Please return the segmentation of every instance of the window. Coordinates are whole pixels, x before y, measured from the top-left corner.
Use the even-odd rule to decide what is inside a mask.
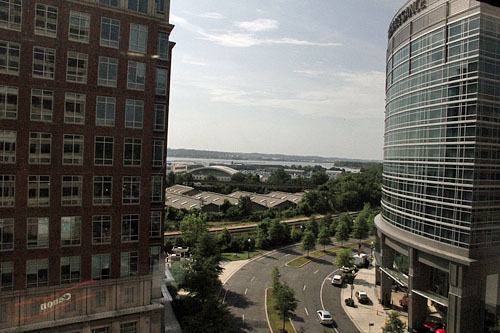
[[[12,218],[0,218],[0,251],[12,250],[13,248],[14,223],[14,219]]]
[[[142,129],[143,125],[143,120],[144,102],[137,100],[128,100],[128,98],[126,102],[125,119],[125,127],[132,128]]]
[[[154,118],[153,129],[155,131],[165,131],[165,125],[166,109],[166,105],[164,104],[155,104]]]
[[[104,86],[117,87],[117,80],[118,60],[114,58],[103,57],[99,57],[99,65],[98,84]]]
[[[21,31],[22,11],[22,0],[0,0],[0,28],[4,28],[14,30]]]
[[[94,280],[98,280],[109,279],[110,277],[110,255],[108,254],[98,254],[92,256],[92,279]]]
[[[87,43],[89,42],[90,22],[90,15],[85,13],[74,11],[70,11],[69,26],[69,32],[68,39],[72,41]]]
[[[92,221],[92,244],[111,244],[111,216],[93,216]]]
[[[35,260],[27,260],[26,265],[26,274],[27,288],[35,287],[48,286],[48,259],[37,259]]]
[[[126,287],[124,290],[124,303],[126,304],[133,303],[135,300],[135,288],[133,287]],[[122,254],[122,265],[123,263],[123,252]],[[132,276],[132,274],[130,275],[126,275],[128,276]],[[136,252],[130,252],[133,253],[138,253]],[[137,273],[134,274],[137,275]]]
[[[128,9],[131,10],[139,12],[146,13],[148,12],[148,0],[128,0]]]
[[[15,87],[4,86],[0,86],[0,119],[16,119],[17,117],[18,93],[18,89]]]
[[[115,126],[115,113],[116,99],[113,97],[108,97],[98,96],[96,102],[96,125],[105,126]]]
[[[51,164],[51,142],[52,134],[46,133],[30,132],[29,147],[29,164]]]
[[[7,303],[3,303],[1,304],[0,305],[0,324],[4,324],[8,322],[8,310]]]
[[[70,257],[61,257],[60,264],[60,283],[63,284],[72,283],[76,283],[80,282],[81,268],[81,261],[80,256],[72,256]]]
[[[137,322],[130,322],[128,323],[120,324],[120,333],[137,333]]]
[[[158,52],[159,59],[164,60],[168,60],[169,46],[169,37],[167,33],[159,32],[158,35],[158,48],[157,52]]]
[[[163,176],[159,175],[153,175],[151,179],[151,202],[162,202],[163,186],[162,187]]]
[[[122,252],[121,255],[121,270],[120,277],[125,277],[134,276],[138,275],[138,252]]]
[[[161,252],[161,246],[151,246],[149,249],[149,270],[150,274],[159,270],[160,266]]]
[[[92,329],[92,333],[111,333],[111,327],[109,326],[105,326],[107,327],[103,327]],[[102,1],[104,0],[100,0]],[[119,0],[115,0],[117,1]]]
[[[113,48],[119,48],[119,39],[120,21],[118,20],[102,17],[101,20],[101,30],[100,45]]]
[[[5,262],[0,262],[0,291],[5,291],[12,290],[13,288],[13,262],[9,262],[3,261]]]
[[[41,248],[45,248],[49,246],[49,217],[35,217],[27,219],[27,249]]]
[[[150,220],[150,237],[161,237],[161,216],[162,212],[160,211],[151,211]]]
[[[113,176],[94,176],[93,187],[93,205],[110,205],[112,202],[112,186]]]
[[[113,141],[114,141],[113,137],[95,137],[95,150],[94,161],[95,165],[113,165]]]
[[[146,53],[147,49],[148,31],[148,27],[143,25],[135,24],[130,24],[129,51],[135,51],[143,53]]]
[[[142,143],[142,139],[130,138],[125,138],[124,145],[124,160],[123,162],[124,166],[140,166],[141,164]]]
[[[145,84],[145,77],[146,65],[147,64],[133,61],[128,61],[128,81],[127,85],[128,89],[144,90]]]
[[[95,307],[102,307],[106,305],[106,290],[98,290],[96,291],[95,302]]]
[[[0,174],[0,207],[14,207],[15,199],[15,175],[4,175]]]
[[[124,176],[123,179],[122,203],[123,204],[140,204],[140,187],[141,177],[135,176]]]
[[[67,60],[67,71],[66,80],[69,82],[86,83],[87,79],[88,55],[83,53],[68,51]]]
[[[157,68],[156,71],[156,87],[155,91],[156,95],[165,96],[167,95],[167,69],[163,68]]]
[[[49,206],[50,202],[50,176],[28,176],[28,207],[36,207]]]
[[[155,9],[156,13],[161,13],[161,14],[165,13],[165,0],[155,0]]]
[[[101,4],[104,4],[116,7],[119,7],[120,1],[121,0],[99,0],[100,5]]]
[[[62,176],[62,185],[61,206],[74,206],[82,204],[82,176]]]
[[[84,136],[80,135],[68,134],[64,134],[63,139],[63,165],[82,165],[83,163]]]
[[[51,37],[57,37],[57,24],[58,8],[51,6],[37,3],[35,11],[35,34],[40,35]]]
[[[16,162],[16,144],[17,132],[15,131],[4,130],[0,130],[0,163],[9,164]]]
[[[134,214],[130,214],[128,215],[122,215],[122,228],[121,232],[122,238],[122,242],[129,242],[138,241],[139,237],[139,215]]]
[[[163,167],[164,161],[164,141],[162,140],[153,140],[152,149],[153,147],[152,166],[155,167]]]
[[[65,108],[64,121],[65,123],[80,124],[84,124],[85,120],[86,98],[86,94],[69,93],[65,93]]]
[[[17,75],[19,73],[20,59],[20,44],[18,43],[6,41],[0,41],[0,73]]]
[[[36,47],[35,45],[34,49],[33,60],[33,71],[32,75],[36,78],[50,79],[54,79],[55,73],[55,63],[56,51],[53,49],[41,47]]]
[[[42,121],[51,122],[53,114],[53,100],[54,96],[53,91],[36,89],[32,89],[31,96],[31,104],[30,119],[34,121]]]
[[[79,216],[73,216],[71,217],[61,217],[61,245],[63,246],[80,245],[81,241],[81,222],[82,218]]]

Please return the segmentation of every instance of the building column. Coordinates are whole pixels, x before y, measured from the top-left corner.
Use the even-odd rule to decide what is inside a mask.
[[[452,332],[483,332],[484,328],[484,324],[485,304],[484,304],[486,289],[486,277],[481,270],[468,267],[453,263],[450,263],[450,287],[448,299],[449,303],[447,331]]]
[[[381,292],[379,296],[384,306],[390,306],[391,301],[392,283],[392,279],[388,277],[385,273],[381,272],[381,276],[380,283],[381,287],[380,290]],[[395,251],[391,248],[385,243],[385,235],[381,239],[381,251],[382,263],[381,267],[385,267],[393,269],[394,258],[395,256]]]
[[[412,290],[420,290],[424,291],[430,289],[431,269],[429,266],[423,264],[418,261],[418,250],[409,247],[409,283],[408,287],[409,291],[408,304],[408,327],[411,329],[421,328],[427,317],[427,299],[419,295],[412,292]]]

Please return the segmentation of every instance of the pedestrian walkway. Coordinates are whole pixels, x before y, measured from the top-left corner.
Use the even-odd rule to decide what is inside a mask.
[[[365,269],[360,269],[354,281],[354,288],[352,291],[353,298],[355,301],[355,307],[349,307],[345,305],[344,299],[351,297],[351,285],[344,286],[341,292],[341,297],[342,307],[351,320],[356,326],[360,332],[381,333],[387,317],[391,309],[385,308],[378,302],[378,286],[375,285],[375,267],[372,266]],[[367,304],[360,304],[355,297],[355,293],[361,291],[366,292],[371,301]],[[400,319],[407,323],[407,312],[400,312],[401,314]],[[371,322],[374,326],[368,326]]]

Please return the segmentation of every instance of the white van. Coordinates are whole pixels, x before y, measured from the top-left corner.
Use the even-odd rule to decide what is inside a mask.
[[[337,286],[342,286],[343,284],[343,276],[341,275],[334,275],[332,279],[332,285]]]

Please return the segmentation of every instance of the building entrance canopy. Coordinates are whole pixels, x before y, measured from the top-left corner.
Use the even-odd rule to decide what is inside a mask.
[[[404,274],[398,271],[385,267],[380,267],[380,270],[386,274],[392,279],[400,285],[407,288],[408,286],[408,277]]]
[[[445,297],[436,293],[429,291],[412,290],[412,292],[430,300],[434,302],[443,306],[448,307],[448,298]]]

